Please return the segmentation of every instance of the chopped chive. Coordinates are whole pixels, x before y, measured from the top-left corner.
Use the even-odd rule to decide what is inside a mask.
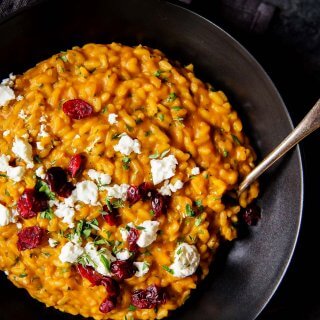
[[[181,106],[175,106],[170,108],[173,110],[176,111],[182,110],[184,108]]]
[[[160,157],[161,159],[165,157],[170,151],[170,149],[168,149],[164,151],[160,154]]]
[[[43,219],[45,219],[49,220],[53,219],[54,215],[54,214],[51,208],[48,208],[48,209],[40,213],[40,217]]]
[[[154,74],[155,77],[160,77],[160,75],[165,71],[159,70],[157,70]]]
[[[199,226],[202,222],[202,218],[201,217],[197,217],[195,220],[195,226]]]
[[[137,226],[136,229],[139,230],[145,230],[145,227]]]
[[[241,143],[237,136],[232,134],[231,135],[233,140],[237,145],[241,145]]]
[[[110,271],[110,262],[102,253],[100,256],[100,260],[101,262],[108,271]]]
[[[156,159],[160,156],[158,152],[155,153],[148,156],[150,157],[148,158],[152,159]]]
[[[23,274],[19,274],[19,278],[23,278],[27,277],[27,274],[25,273],[21,273]]]
[[[150,130],[146,131],[144,135],[146,136],[144,137],[147,137],[151,135],[153,133],[151,132],[153,131]]]
[[[124,169],[125,170],[129,170],[130,166],[131,159],[130,158],[130,157],[125,156],[124,158],[123,156],[122,162],[122,166]]]
[[[119,139],[121,135],[120,133],[116,133],[112,135],[111,139],[114,140]]]
[[[176,93],[172,92],[173,93],[170,93],[167,99],[167,102],[171,102],[175,101],[177,97]]]
[[[195,216],[195,213],[192,208],[190,204],[186,204],[186,216],[193,217]]]
[[[131,304],[130,304],[128,308],[129,311],[135,311],[136,309],[136,307]]]
[[[159,113],[158,118],[162,121],[164,121],[164,115],[161,113]]]
[[[165,265],[163,265],[162,268],[169,273],[173,275],[174,273],[173,269],[172,269]]]
[[[33,159],[34,159],[34,162],[39,163],[41,163],[42,162],[40,156],[39,155],[35,155]]]

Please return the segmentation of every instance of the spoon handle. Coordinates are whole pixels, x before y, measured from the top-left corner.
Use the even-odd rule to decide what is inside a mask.
[[[320,127],[320,98],[313,107],[298,125],[273,151],[269,153],[257,167],[249,174],[244,179],[239,186],[238,193],[239,195],[253,182],[272,165],[280,158],[303,139],[314,131]]]

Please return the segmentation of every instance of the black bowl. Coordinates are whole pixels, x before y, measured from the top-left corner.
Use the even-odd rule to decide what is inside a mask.
[[[245,129],[262,158],[292,130],[292,124],[287,111],[277,91],[268,76],[250,54],[236,41],[218,27],[201,17],[180,7],[157,0],[71,0],[67,1],[56,0],[41,2],[8,18],[0,24],[0,77],[6,77],[9,72],[21,73],[38,62],[61,50],[90,42],[105,43],[115,41],[131,45],[142,44],[161,49],[172,59],[177,59],[183,63],[194,63],[197,76],[224,90],[232,99],[234,108],[240,112],[245,123]],[[172,319],[199,319],[206,320],[239,319],[247,320],[254,319],[264,307],[276,289],[287,268],[296,243],[302,211],[303,187],[301,158],[298,147],[280,162],[282,163],[261,178],[262,190],[259,203],[263,210],[263,216],[258,226],[252,228],[246,238],[235,242],[228,254],[223,256],[222,263],[214,264],[210,275],[186,305],[172,315]],[[81,319],[45,307],[29,297],[25,291],[16,289],[2,274],[0,296],[1,320],[22,319]]]

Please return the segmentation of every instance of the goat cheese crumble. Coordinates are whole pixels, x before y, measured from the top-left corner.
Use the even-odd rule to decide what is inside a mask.
[[[154,185],[156,185],[167,179],[168,179],[174,176],[176,168],[178,164],[178,162],[174,155],[170,155],[161,159],[154,159],[150,160],[152,177]]]
[[[123,134],[122,134],[120,139],[118,143],[114,146],[114,150],[119,152],[124,155],[128,156],[129,155],[133,152],[137,154],[140,154],[141,152],[141,147],[140,143],[137,139],[133,139],[125,133]]]
[[[173,275],[176,277],[183,278],[191,275],[195,273],[199,265],[200,261],[200,255],[197,249],[194,245],[190,245],[187,243],[180,243],[177,247],[174,254],[174,262],[170,267],[173,271]]]
[[[75,263],[80,256],[84,253],[84,250],[79,243],[71,242],[67,242],[62,248],[59,257],[60,261],[64,263],[66,262],[71,263]]]
[[[107,187],[105,188],[107,191],[109,199],[110,198],[115,198],[119,199],[126,200],[127,195],[127,191],[129,187],[129,185],[125,184],[118,185],[116,184],[111,187]]]
[[[158,188],[159,193],[163,195],[164,196],[171,196],[172,194],[173,193],[183,188],[183,183],[181,180],[177,180],[174,184],[169,183],[169,180],[167,180],[163,183],[165,184],[159,189]]]
[[[22,139],[16,137],[13,143],[12,150],[12,151],[16,156],[20,158],[27,164],[27,168],[33,168],[34,166],[34,164],[32,154],[32,147],[29,143],[29,142]]]
[[[118,123],[117,119],[118,115],[114,113],[110,113],[108,116],[108,120],[109,124],[116,124]]]
[[[105,186],[111,183],[111,176],[107,174],[99,172],[93,169],[89,169],[88,171],[88,175],[91,180],[95,180],[100,188],[101,190],[105,189]]]
[[[133,265],[136,267],[137,271],[135,272],[135,276],[138,277],[142,277],[147,273],[148,273],[150,266],[147,262],[133,262]]]

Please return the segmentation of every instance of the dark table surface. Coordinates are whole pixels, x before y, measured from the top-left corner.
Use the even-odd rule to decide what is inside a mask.
[[[320,96],[320,0],[269,0],[265,2],[258,0],[184,0],[182,5],[208,18],[226,30],[249,50],[267,72],[277,87],[288,109],[294,123],[297,124]],[[300,143],[304,166],[305,195],[303,219],[298,243],[290,266],[283,280],[275,294],[257,320],[299,319],[308,320],[320,319],[320,301],[319,297],[320,277],[320,262],[317,257],[318,251],[317,235],[320,222],[320,189],[319,185],[320,177],[319,160],[320,132],[316,132]],[[18,8],[33,0],[0,0],[0,16]]]

